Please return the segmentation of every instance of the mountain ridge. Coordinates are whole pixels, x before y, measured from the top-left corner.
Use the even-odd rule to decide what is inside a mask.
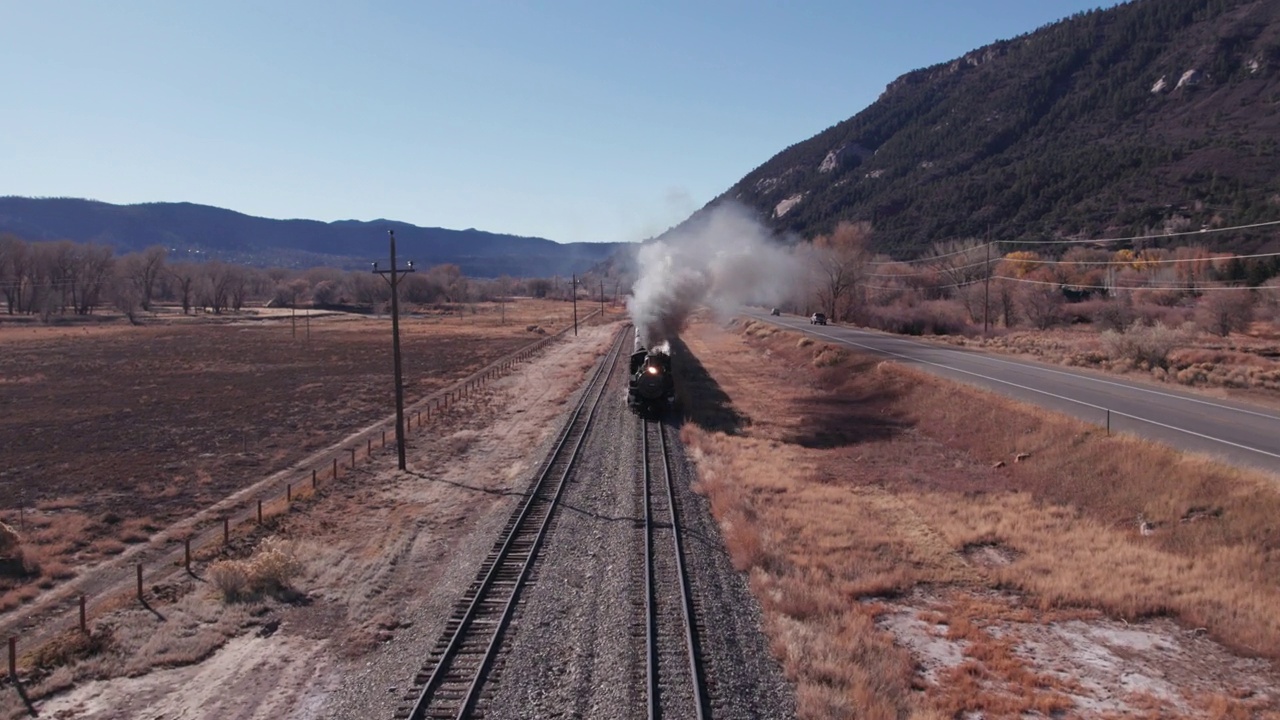
[[[27,241],[62,240],[109,245],[123,253],[163,244],[176,260],[185,256],[195,259],[215,258],[246,265],[289,267],[333,266],[348,269],[366,267],[370,261],[387,262],[387,230],[395,230],[400,260],[414,259],[420,266],[455,264],[471,277],[547,277],[585,271],[618,249],[623,243],[559,243],[543,238],[493,233],[472,228],[463,230],[416,226],[406,222],[385,219],[322,221],[306,219],[270,219],[192,202],[156,202],[122,205],[76,198],[36,198],[0,196],[0,233],[10,233]]]
[[[774,154],[694,215],[730,199],[746,205],[778,234],[810,237],[831,231],[840,221],[871,222],[877,250],[899,257],[916,257],[936,241],[987,237],[1008,242],[1029,239],[1117,235],[1229,225],[1280,218],[1280,4],[1265,0],[1136,0],[1111,8],[1080,13],[1011,39],[994,42],[955,59],[902,74],[866,109]],[[1229,238],[1226,243],[1245,251],[1277,246],[1273,237],[1255,234]]]

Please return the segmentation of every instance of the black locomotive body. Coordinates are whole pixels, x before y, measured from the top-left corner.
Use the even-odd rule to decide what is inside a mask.
[[[645,348],[637,332],[634,352],[630,356],[628,392],[628,405],[638,412],[648,415],[657,415],[662,413],[674,404],[675,396],[669,347],[664,343],[653,348]]]

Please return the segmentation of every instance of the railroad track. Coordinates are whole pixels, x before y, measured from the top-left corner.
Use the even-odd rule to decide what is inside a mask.
[[[645,585],[648,718],[710,718],[710,706],[700,649],[695,610],[688,576],[685,569],[677,501],[671,476],[665,425],[645,419],[642,424],[645,509]]]
[[[414,679],[414,687],[395,717],[419,720],[426,718],[468,718],[482,715],[486,686],[507,629],[551,523],[555,511],[617,361],[626,333],[620,331],[607,357],[597,367],[543,469],[521,507],[513,514],[473,583],[456,607],[423,669]]]

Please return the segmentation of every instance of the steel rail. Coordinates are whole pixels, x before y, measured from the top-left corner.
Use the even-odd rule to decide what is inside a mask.
[[[649,429],[651,425],[657,430],[662,461],[663,483],[667,499],[676,577],[679,585],[683,632],[696,719],[704,720],[710,716],[695,624],[696,615],[693,606],[691,589],[683,558],[684,553],[674,486],[670,470],[670,457],[664,425],[644,419],[642,423],[643,437],[642,442],[645,506],[645,550],[646,662],[648,689],[648,719],[655,720],[661,719],[658,639],[657,582],[655,570],[654,537],[656,524],[653,514],[652,496],[655,491],[649,439]]]
[[[705,692],[705,680],[702,673],[701,656],[695,628],[695,615],[692,599],[692,593],[684,563],[684,554],[674,486],[670,470],[670,454],[667,446],[665,426],[659,424],[659,432],[666,489],[668,495],[673,546],[680,585],[685,634],[686,646],[698,720],[705,720],[709,715],[708,699]]]
[[[407,717],[413,720],[425,719],[429,705],[451,670],[466,637],[471,633],[483,606],[492,600],[490,594],[504,570],[513,569],[505,563],[512,555],[519,537],[533,528],[524,527],[529,520],[538,520],[534,510],[544,513],[523,555],[518,575],[510,584],[511,589],[496,622],[486,626],[492,629],[485,651],[455,715],[459,719],[469,717],[476,704],[487,672],[497,652],[501,638],[513,614],[519,595],[548,530],[554,509],[558,503],[615,366],[626,334],[620,331],[604,361],[598,366],[584,390],[577,406],[567,422],[544,468],[518,513],[509,525],[500,547],[486,562],[489,567],[480,581],[468,594],[474,594],[461,618],[450,623],[456,626]],[[543,496],[559,460],[565,459],[565,447],[576,438],[550,497]]]

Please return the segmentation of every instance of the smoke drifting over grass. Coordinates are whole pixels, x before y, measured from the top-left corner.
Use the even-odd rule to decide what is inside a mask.
[[[661,240],[643,245],[637,252],[638,278],[628,302],[629,313],[647,347],[679,335],[693,311],[704,304],[722,315],[730,314],[743,304],[777,305],[794,295],[803,282],[802,266],[789,248],[772,239],[770,231],[754,220],[749,211],[737,204],[725,203],[714,208],[703,218]]]

